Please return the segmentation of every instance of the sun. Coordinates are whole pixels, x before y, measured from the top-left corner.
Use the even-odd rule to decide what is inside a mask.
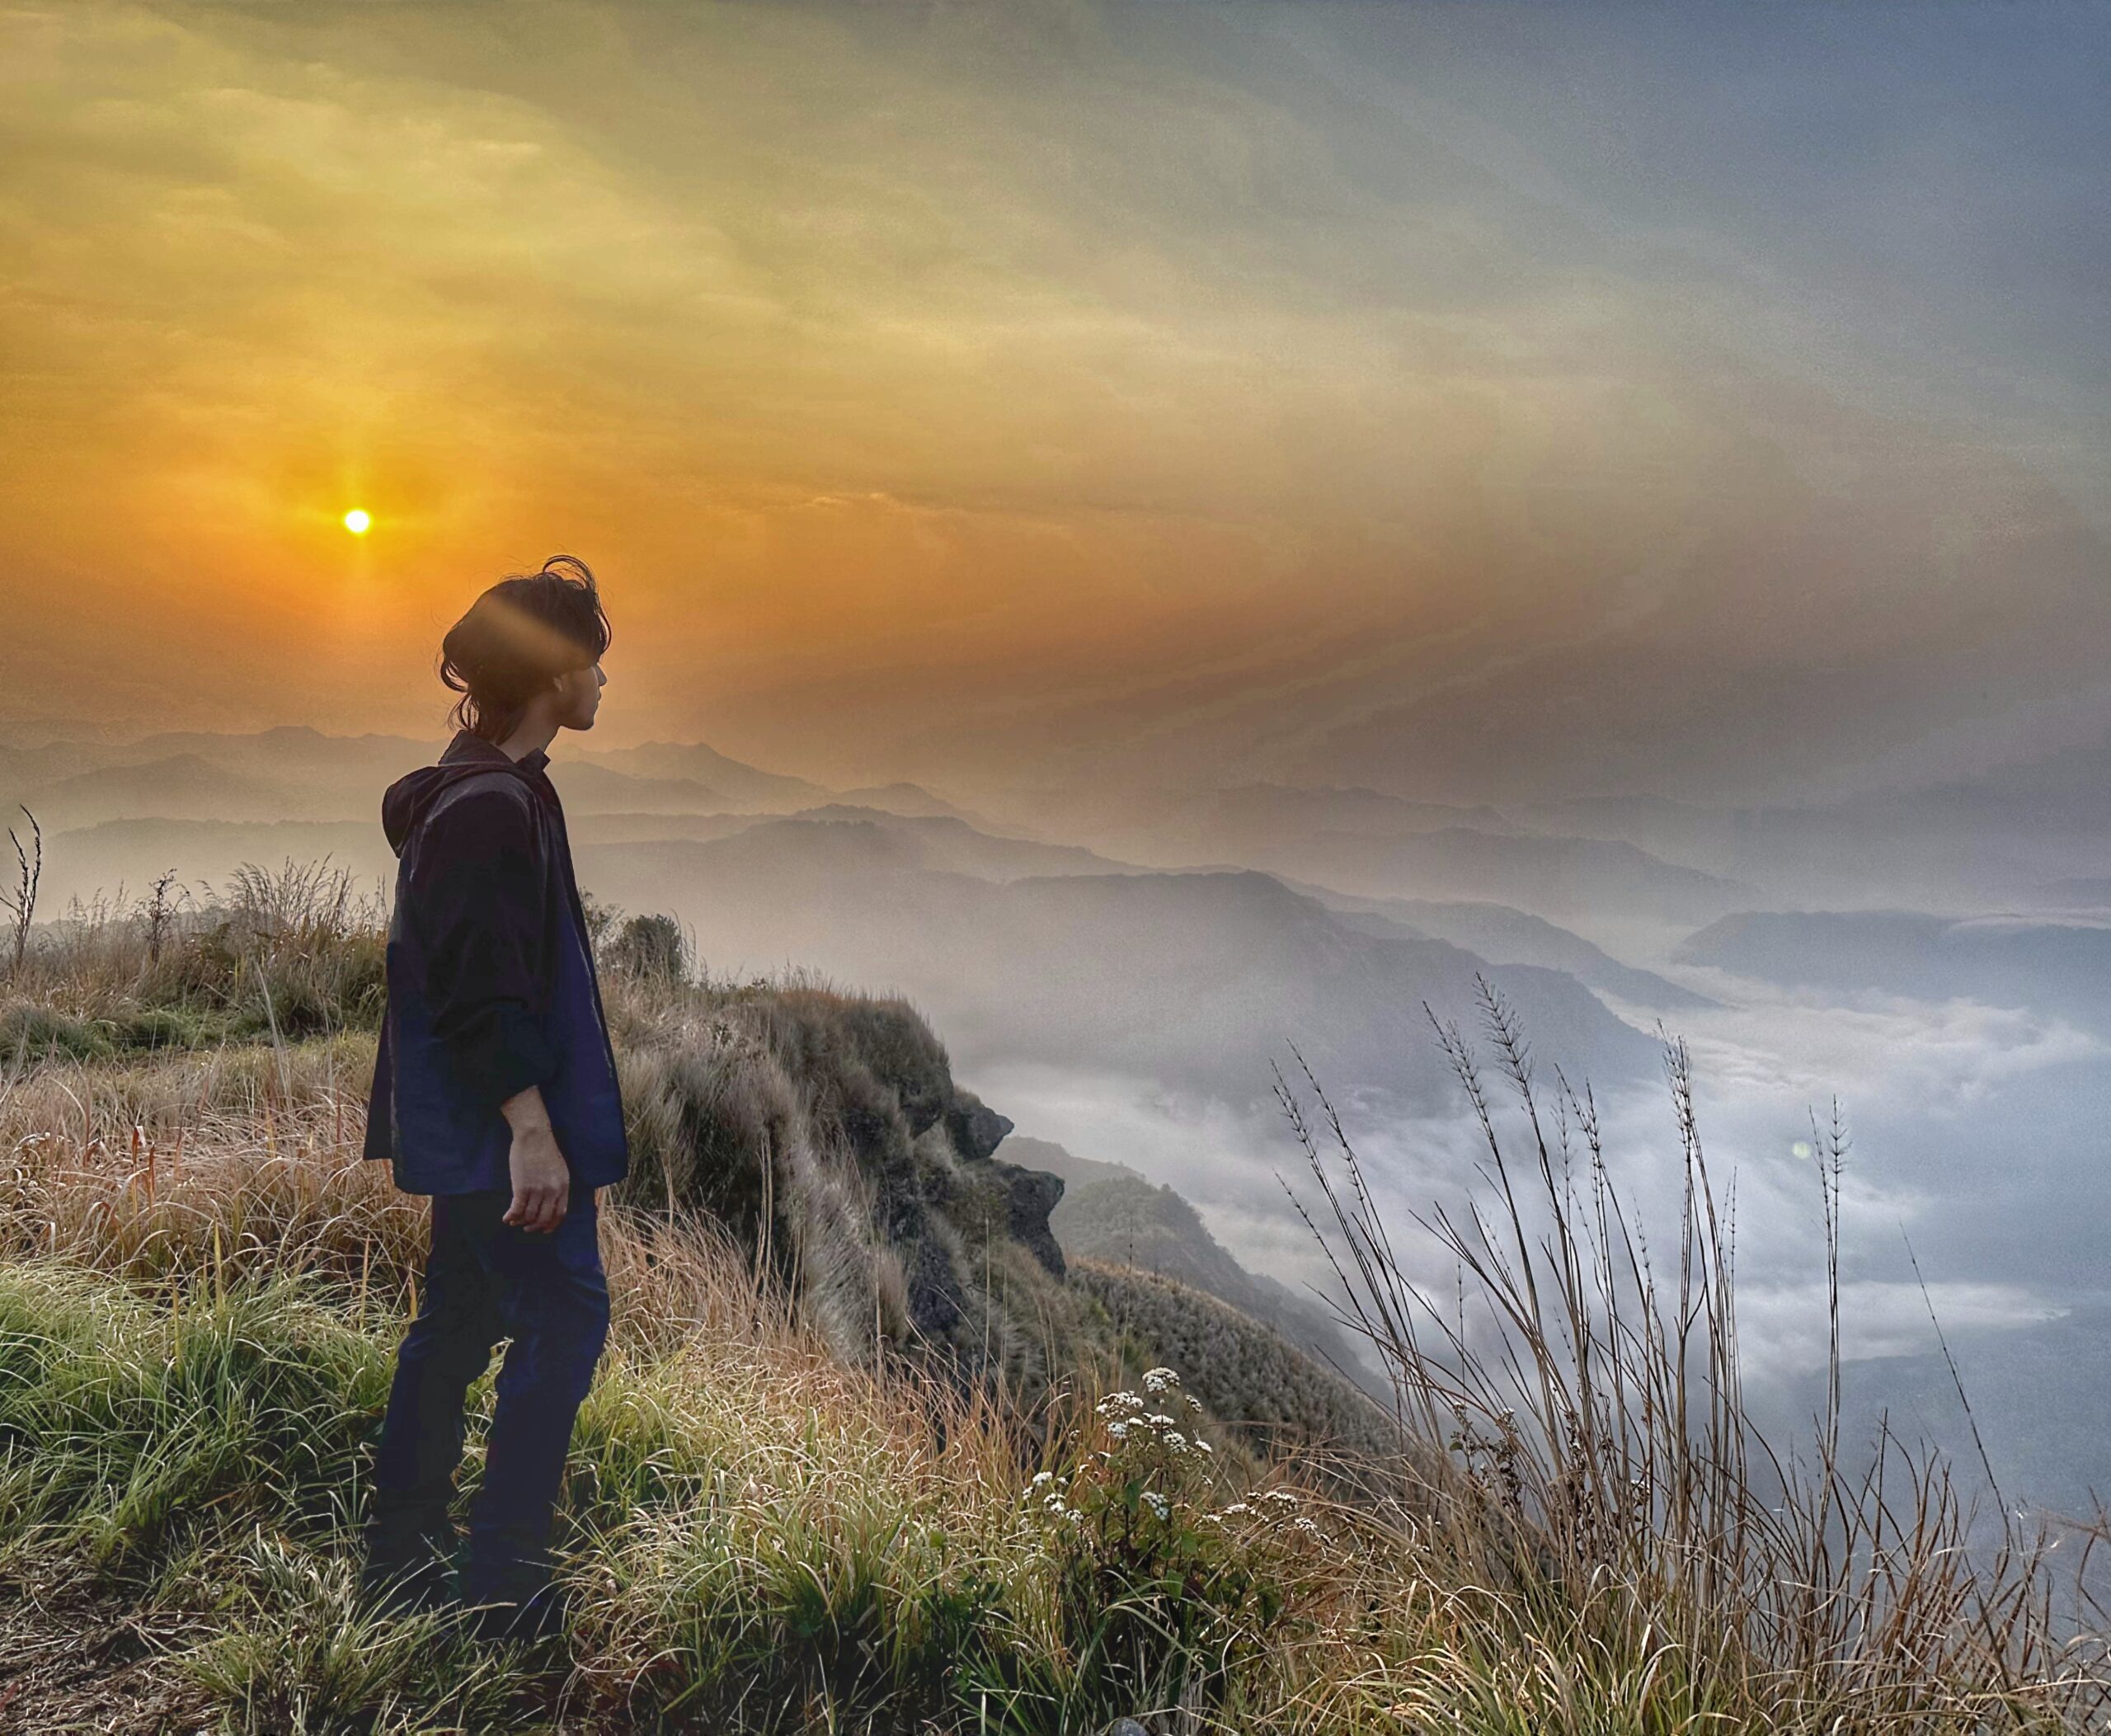
[[[354,535],[363,535],[369,529],[372,521],[370,515],[364,510],[356,508],[345,513],[342,522],[346,529]]]

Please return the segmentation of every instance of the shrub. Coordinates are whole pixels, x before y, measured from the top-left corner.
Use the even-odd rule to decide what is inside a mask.
[[[1290,1489],[1276,1486],[1248,1499],[1229,1499],[1213,1471],[1213,1447],[1195,1431],[1202,1408],[1170,1367],[1145,1373],[1141,1393],[1120,1390],[1100,1401],[1078,1443],[1085,1449],[1062,1473],[1042,1471],[1027,1489],[1027,1509],[1041,1524],[1054,1564],[1053,1594],[1066,1702],[1118,1712],[1178,1705],[1191,1713],[1220,1704],[1234,1683],[1297,1625],[1312,1625],[1327,1534]]]
[[[0,1048],[7,1060],[32,1062],[61,1056],[78,1060],[106,1059],[115,1049],[108,1026],[96,1021],[73,1017],[45,1004],[19,1000],[0,1009]]]
[[[601,957],[614,972],[646,982],[679,982],[689,974],[691,948],[687,938],[672,917],[664,915],[630,916],[604,944]]]

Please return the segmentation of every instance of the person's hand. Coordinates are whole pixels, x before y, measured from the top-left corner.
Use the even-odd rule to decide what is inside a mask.
[[[566,1216],[569,1204],[570,1173],[543,1106],[538,1088],[532,1086],[501,1107],[514,1133],[508,1161],[513,1197],[502,1221],[531,1232],[546,1233],[553,1230]]]

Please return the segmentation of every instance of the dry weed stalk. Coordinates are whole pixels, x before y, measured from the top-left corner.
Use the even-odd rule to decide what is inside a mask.
[[[1478,1122],[1488,1198],[1409,1216],[1457,1268],[1460,1299],[1450,1310],[1410,1274],[1339,1116],[1298,1054],[1331,1150],[1279,1068],[1276,1093],[1319,1187],[1324,1228],[1299,1205],[1339,1281],[1337,1315],[1383,1359],[1403,1427],[1449,1451],[1418,1462],[1403,1500],[1410,1529],[1450,1583],[1478,1587],[1518,1630],[1615,1654],[1654,1650],[1662,1668],[1797,1728],[2083,1719],[2111,1711],[2111,1680],[2056,1612],[2045,1534],[2026,1541],[2011,1526],[1991,1560],[1967,1550],[1970,1513],[1939,1455],[1914,1455],[1885,1429],[1859,1469],[1841,1456],[1839,1179],[1846,1138],[1837,1117],[1818,1140],[1831,1336],[1825,1409],[1808,1452],[1780,1451],[1754,1423],[1741,1387],[1733,1267],[1733,1213],[1719,1204],[1694,1115],[1690,1058],[1682,1041],[1665,1042],[1665,1067],[1682,1151],[1678,1238],[1663,1272],[1607,1171],[1596,1101],[1559,1075],[1549,1103],[1513,1009],[1483,980],[1479,1007],[1497,1079],[1514,1094],[1524,1132],[1516,1142],[1500,1131],[1479,1055],[1455,1025],[1429,1016]],[[2095,1615],[2079,1581],[2076,1617]]]
[[[40,882],[43,854],[41,828],[34,814],[26,806],[17,805],[30,824],[34,845],[26,849],[12,826],[8,830],[8,839],[18,858],[18,878],[12,892],[0,892],[0,904],[12,917],[12,975],[18,978],[22,972]]]

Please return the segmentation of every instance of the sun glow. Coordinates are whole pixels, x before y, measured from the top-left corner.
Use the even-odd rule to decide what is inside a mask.
[[[370,515],[364,509],[353,509],[344,515],[342,523],[347,530],[356,536],[364,534],[369,529],[372,522]]]

